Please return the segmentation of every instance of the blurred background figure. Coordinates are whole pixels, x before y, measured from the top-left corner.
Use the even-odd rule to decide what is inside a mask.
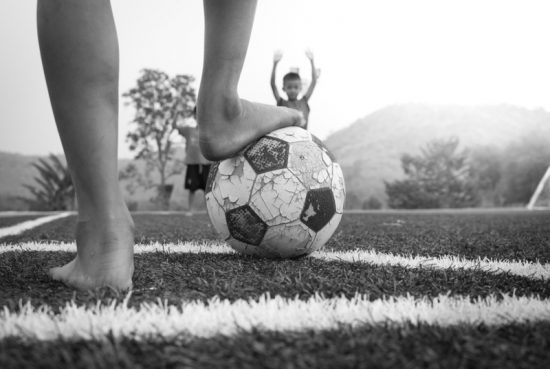
[[[185,158],[184,162],[186,166],[186,171],[184,185],[184,189],[188,190],[188,206],[186,214],[191,216],[196,210],[195,206],[196,202],[196,191],[201,190],[204,192],[211,164],[202,154],[199,145],[199,132],[196,120],[196,106],[193,111],[193,119],[189,119],[185,120],[183,125],[178,126],[178,131],[185,139]]]
[[[287,96],[287,100],[280,96],[276,82],[276,69],[283,56],[283,52],[280,50],[274,51],[272,74],[271,75],[271,86],[277,105],[295,109],[301,112],[304,118],[302,127],[307,130],[310,110],[309,104],[308,103],[315,88],[320,72],[320,70],[315,68],[314,57],[313,52],[308,49],[305,53],[311,64],[311,81],[306,93],[299,98],[303,88],[302,80],[298,72],[299,69],[292,69],[283,76],[283,90]]]

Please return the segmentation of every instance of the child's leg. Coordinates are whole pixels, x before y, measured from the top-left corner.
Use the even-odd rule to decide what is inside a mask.
[[[231,156],[255,139],[271,131],[285,126],[296,125],[301,121],[301,114],[295,110],[254,103],[239,99],[237,87],[247,50],[256,6],[256,0],[204,0],[205,22],[205,50],[202,79],[198,99],[198,116],[202,152],[208,159],[217,160]]]
[[[133,223],[126,207],[118,184],[117,151],[118,87],[118,47],[115,27],[109,0],[48,0],[38,2],[38,33],[43,65],[55,119],[76,189],[79,213],[77,231],[77,257],[67,265],[50,270],[52,277],[77,288],[93,288],[107,285],[121,289],[130,287],[133,270]]]
[[[195,201],[196,191],[189,191],[188,200],[188,213],[190,213],[194,212],[194,205]]]

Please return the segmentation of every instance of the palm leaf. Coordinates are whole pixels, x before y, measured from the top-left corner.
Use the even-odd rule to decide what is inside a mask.
[[[41,158],[31,165],[38,170],[38,175],[34,179],[34,184],[24,184],[23,186],[29,190],[33,198],[27,200],[28,202],[50,210],[66,210],[67,204],[73,201],[75,192],[74,186],[68,169],[57,156],[50,154],[48,160]]]

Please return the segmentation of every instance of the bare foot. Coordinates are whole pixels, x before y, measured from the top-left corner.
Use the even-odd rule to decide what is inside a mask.
[[[198,115],[201,151],[208,160],[220,160],[228,158],[234,155],[250,143],[270,132],[287,126],[300,125],[304,119],[300,111],[251,102],[236,98],[234,99],[225,99],[223,103],[218,103],[211,101],[203,102],[199,100]]]
[[[109,287],[119,290],[125,290],[132,287],[132,277],[134,269],[133,257],[134,235],[134,226],[131,216],[113,219],[106,219],[82,221],[78,221],[76,233],[77,257],[64,266],[50,269],[50,274],[53,279],[58,280],[72,287],[85,290],[103,287]]]

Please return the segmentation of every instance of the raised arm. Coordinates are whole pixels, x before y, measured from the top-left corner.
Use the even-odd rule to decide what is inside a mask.
[[[309,50],[306,50],[306,55],[310,61],[311,67],[311,74],[312,72],[311,82],[307,91],[304,96],[307,100],[309,100],[315,88],[317,81],[319,74],[318,76],[318,72],[316,69],[314,61],[314,56],[311,50],[307,49]]]
[[[278,103],[280,99],[281,98],[276,84],[276,71],[277,65],[282,58],[283,53],[279,50],[275,50],[273,60],[273,65],[271,77],[271,86],[274,97],[275,98]]]

